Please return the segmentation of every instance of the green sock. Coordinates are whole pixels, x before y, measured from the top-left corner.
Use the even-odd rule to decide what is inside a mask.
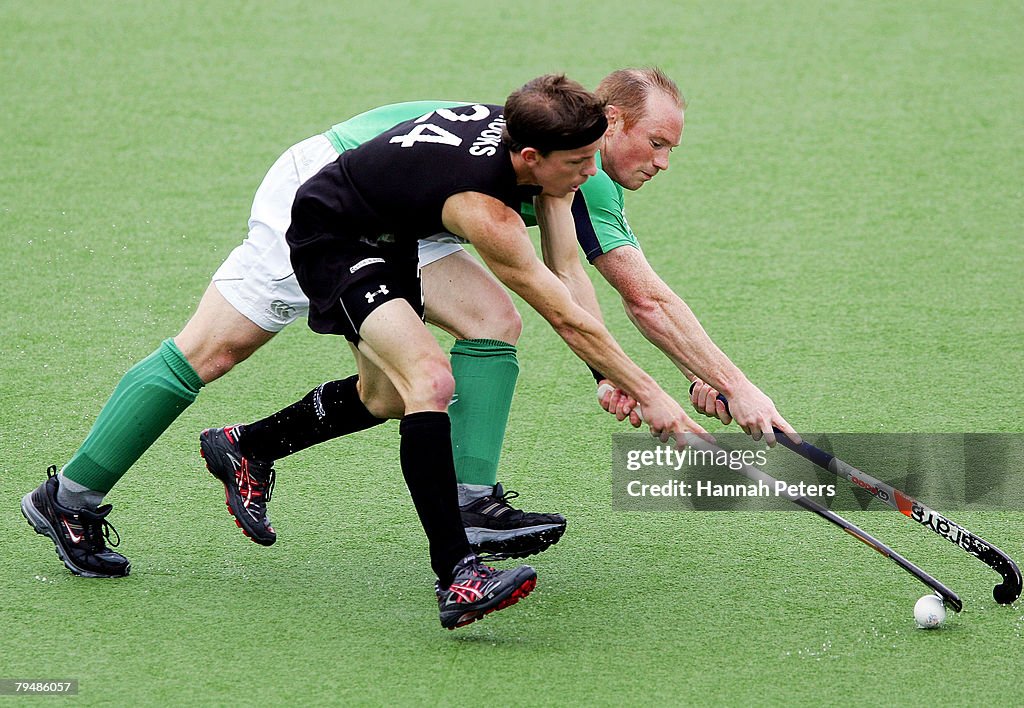
[[[103,408],[84,442],[62,471],[64,476],[90,489],[105,493],[109,491],[131,466],[196,398],[203,382],[171,339],[167,339],[153,353],[126,372]]]
[[[497,480],[498,465],[514,389],[519,372],[515,346],[498,340],[477,339],[456,341],[451,351],[451,365],[456,384],[454,401],[449,409],[452,428],[452,442],[457,479],[460,484],[488,485],[493,486]]]

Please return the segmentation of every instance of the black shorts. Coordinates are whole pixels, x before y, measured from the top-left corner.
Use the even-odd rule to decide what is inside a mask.
[[[405,299],[422,320],[424,313],[424,304],[419,270],[417,242],[398,244],[376,244],[357,239],[345,240],[333,238],[329,249],[292,248],[291,259],[299,285],[310,301],[308,326],[317,333],[341,335],[356,345],[360,341],[359,329],[371,312],[384,303],[397,299]]]

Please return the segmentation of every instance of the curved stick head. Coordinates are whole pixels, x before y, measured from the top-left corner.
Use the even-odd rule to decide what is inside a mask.
[[[1015,576],[1004,579],[1004,582],[996,586],[993,590],[993,596],[996,602],[1003,605],[1009,605],[1013,603],[1020,597],[1022,589],[1021,575],[1018,570]],[[1015,565],[1013,570],[1017,570]]]
[[[963,605],[961,598],[954,592],[935,580],[935,584],[925,583],[937,595],[941,598],[945,606],[958,613],[962,611]]]

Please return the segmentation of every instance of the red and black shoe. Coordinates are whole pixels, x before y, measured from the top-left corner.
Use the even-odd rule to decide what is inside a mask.
[[[446,588],[442,588],[439,582],[435,584],[435,591],[439,604],[441,625],[448,629],[464,626],[482,618],[489,613],[509,607],[528,595],[536,586],[537,576],[533,568],[526,565],[507,570],[498,570],[482,564],[475,555],[469,555],[455,566],[453,582]]]
[[[72,573],[83,577],[104,578],[124,577],[130,573],[130,562],[126,557],[109,549],[106,544],[112,532],[117,539],[110,544],[117,547],[120,541],[119,535],[106,519],[112,508],[108,503],[94,510],[82,509],[71,509],[63,506],[57,501],[58,481],[56,465],[47,469],[47,479],[37,488],[23,497],[21,503],[22,513],[38,534],[47,536],[54,542],[56,553]]]
[[[258,544],[269,546],[276,542],[276,535],[267,513],[267,504],[271,499],[275,478],[273,463],[254,460],[243,456],[238,443],[240,425],[236,424],[222,428],[212,428],[203,431],[200,436],[200,451],[209,472],[224,484],[227,507],[244,534]]]

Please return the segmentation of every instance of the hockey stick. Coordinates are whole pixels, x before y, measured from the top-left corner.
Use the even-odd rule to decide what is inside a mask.
[[[962,608],[962,602],[958,595],[939,581],[877,539],[837,514],[805,496],[791,493],[784,488],[780,490],[784,496],[799,507],[812,512],[834,524],[882,555],[891,560],[904,570],[912,575],[941,597],[944,602],[958,613]],[[775,479],[755,466],[741,463],[741,467],[735,470],[752,481],[762,482],[777,490]],[[686,443],[695,449],[711,452],[716,455],[725,451],[701,437],[687,432],[684,437]],[[598,389],[599,400],[613,388],[607,384],[602,384]],[[638,404],[635,411],[642,418],[642,412]]]
[[[874,497],[979,559],[998,573],[1003,581],[993,588],[993,597],[997,603],[1007,605],[1017,600],[1022,592],[1022,576],[1017,564],[1001,550],[970,531],[901,491],[869,475],[828,453],[806,442],[797,445],[778,429],[773,428],[778,442],[818,466],[838,476],[867,491]],[[728,401],[720,394],[719,398],[728,408]],[[690,385],[691,394],[695,384]]]

